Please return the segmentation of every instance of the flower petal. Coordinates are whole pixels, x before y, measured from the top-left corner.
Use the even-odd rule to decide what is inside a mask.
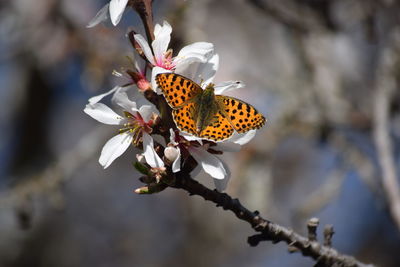
[[[175,132],[171,127],[170,129],[170,143],[174,144],[172,145],[177,145],[176,141],[175,140],[176,136]]]
[[[173,173],[179,172],[181,169],[181,153],[179,147],[176,147],[178,151],[178,156],[174,161],[172,165],[172,169]]]
[[[110,14],[110,18],[114,26],[116,26],[119,22],[120,21],[124,11],[128,2],[128,0],[111,0],[110,3],[109,8]]]
[[[152,69],[151,80],[151,84],[153,91],[155,91],[157,94],[161,94],[161,90],[159,89],[155,79],[156,76],[161,73],[169,73],[172,71],[159,67],[158,68],[157,66]]]
[[[187,61],[191,61],[191,62],[195,61],[206,62],[209,58],[211,54],[214,50],[214,47],[212,43],[204,42],[197,42],[186,46],[182,48],[178,54],[174,59],[175,62]]]
[[[112,103],[113,102],[121,107],[126,111],[131,112],[137,112],[138,110],[136,102],[129,100],[128,96],[126,92],[119,91],[115,93],[112,99]]]
[[[117,135],[112,138],[105,144],[103,148],[99,159],[99,163],[105,168],[106,168],[117,158],[125,152],[131,143],[132,141],[132,137],[133,136],[128,133],[122,133]]]
[[[106,96],[107,96],[115,92],[120,90],[121,89],[123,88],[120,86],[115,86],[114,88],[107,92],[90,98],[88,101],[89,101],[89,104],[94,104],[98,102]]]
[[[240,151],[241,147],[241,145],[230,141],[230,139],[229,139],[226,141],[216,143],[216,146],[212,147],[214,150],[228,152],[236,152]]]
[[[199,164],[193,169],[195,170],[192,170],[190,174],[192,178],[196,178],[203,170],[201,166]]]
[[[156,65],[156,63],[154,59],[154,56],[150,47],[148,43],[145,38],[141,35],[139,34],[135,34],[134,37],[135,41],[138,43],[146,57],[149,61],[151,64]]]
[[[104,21],[108,19],[108,16],[109,4],[106,4],[106,5],[102,7],[94,17],[86,26],[88,28],[94,27],[95,26]]]
[[[192,147],[189,149],[191,154],[197,162],[201,165],[205,172],[209,174],[211,176],[216,179],[224,179],[227,175],[227,173],[221,160],[215,156],[209,153],[205,150],[201,148],[198,148]]]
[[[215,87],[215,94],[224,94],[229,91],[234,90],[241,88],[242,88],[246,85],[243,82],[239,81],[224,81],[226,82],[218,83]]]
[[[155,168],[164,167],[164,163],[160,157],[158,155],[154,149],[154,144],[153,140],[151,136],[145,132],[143,132],[143,150],[144,150],[143,154],[145,158],[147,163],[152,167]]]
[[[223,192],[226,188],[231,176],[231,173],[228,166],[225,162],[221,160],[222,163],[224,167],[227,172],[227,174],[224,179],[213,179],[214,181],[215,186],[218,191]]]
[[[152,44],[154,55],[156,59],[156,63],[161,63],[164,56],[164,53],[167,51],[169,43],[170,43],[172,28],[168,22],[164,21],[162,27],[158,24],[156,24],[154,31],[155,38]]]
[[[256,133],[256,130],[254,129],[242,134],[236,133],[229,139],[227,139],[231,142],[235,143],[239,145],[244,145],[250,141],[252,139],[253,139]]]
[[[219,62],[219,57],[217,53],[213,53],[206,62],[191,62],[190,60],[186,61],[181,61],[176,67],[175,72],[187,77],[200,84],[201,82],[205,85],[213,81],[215,75],[218,68]]]
[[[191,141],[196,141],[200,142],[201,145],[202,143],[202,141],[203,139],[199,137],[197,137],[191,134],[185,132],[181,132],[178,134],[186,139],[186,140]]]
[[[121,123],[124,119],[107,106],[104,104],[100,103],[96,103],[92,105],[90,104],[86,105],[84,112],[93,118],[102,123],[112,125],[120,125]]]
[[[135,57],[135,68],[141,75],[145,76],[146,72],[146,63],[144,59],[138,56],[139,57]]]
[[[148,105],[144,105],[140,107],[139,112],[143,119],[146,123],[150,120],[153,114],[154,108],[153,106]]]

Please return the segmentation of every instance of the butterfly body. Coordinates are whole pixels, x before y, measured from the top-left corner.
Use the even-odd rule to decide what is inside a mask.
[[[215,95],[214,90],[214,85],[210,84],[203,90],[198,84],[183,76],[172,73],[164,73],[156,75],[156,80],[158,85],[161,89],[168,104],[173,109],[172,113],[175,123],[180,130],[204,139],[215,141],[222,141],[229,138],[235,131],[239,133],[244,133],[250,130],[261,128],[265,122],[265,118],[252,106],[242,101],[235,98],[221,95]]]
[[[204,129],[213,122],[216,113],[218,112],[219,108],[214,92],[214,87],[212,83],[206,87],[198,97],[194,99],[193,103],[194,102],[198,108],[194,114],[194,118],[196,122],[196,128],[197,134],[201,134]]]

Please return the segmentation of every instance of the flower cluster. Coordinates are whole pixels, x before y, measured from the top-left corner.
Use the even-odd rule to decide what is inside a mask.
[[[164,123],[165,104],[164,109],[155,102],[151,103],[142,95],[159,97],[160,92],[155,81],[156,75],[160,73],[173,72],[185,76],[202,85],[203,88],[213,81],[219,65],[219,56],[214,50],[213,44],[205,42],[199,42],[188,45],[181,49],[177,55],[173,57],[173,51],[169,47],[171,36],[172,28],[165,20],[162,25],[156,24],[154,31],[154,39],[149,44],[141,34],[134,34],[134,41],[140,56],[136,56],[134,68],[127,70],[125,74],[117,74],[128,78],[129,82],[124,86],[116,86],[109,92],[90,98],[83,112],[102,123],[119,126],[118,133],[104,145],[98,162],[106,168],[132,145],[143,149],[143,153],[136,156],[138,169],[152,179],[145,183],[155,185],[169,173],[175,173],[180,172],[182,168],[194,160],[198,166],[191,169],[193,177],[202,170],[214,178],[216,188],[221,191],[225,188],[230,176],[229,167],[217,156],[225,151],[238,151],[242,145],[251,140],[255,134],[255,129],[243,134],[235,133],[230,139],[216,143],[179,131],[176,127]],[[114,26],[118,23],[127,4],[128,0],[122,1],[113,0],[102,8],[88,26],[93,26],[108,18],[108,11]],[[227,91],[240,88],[244,86],[240,81],[226,81],[215,86],[215,93],[220,94]],[[120,110],[117,112],[101,102],[107,95],[112,95],[111,101]],[[139,193],[148,193],[150,186],[135,191]],[[130,100],[128,94],[134,95]],[[160,134],[165,139],[159,138]],[[151,69],[151,73],[146,72]]]

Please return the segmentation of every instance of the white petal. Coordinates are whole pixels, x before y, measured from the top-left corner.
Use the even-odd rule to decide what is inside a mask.
[[[85,106],[84,112],[93,118],[102,123],[112,125],[120,125],[123,120],[123,118],[107,106],[101,103],[96,103],[92,105],[89,104]]]
[[[197,137],[191,134],[184,132],[180,132],[180,136],[184,137],[186,140],[191,141],[195,141],[202,142],[203,139],[199,137]]]
[[[178,156],[174,161],[172,165],[172,169],[173,173],[179,172],[181,169],[181,153],[179,147],[177,147],[178,152]]]
[[[224,81],[226,82],[218,83],[215,87],[215,94],[224,94],[229,91],[235,90],[241,88],[242,88],[246,85],[243,82],[239,81]]]
[[[212,54],[209,59],[205,62],[192,62],[189,60],[185,61],[181,61],[176,67],[175,72],[187,77],[200,84],[202,82],[203,86],[204,85],[208,84],[213,81],[215,75],[218,68],[219,62],[219,58],[218,54]]]
[[[184,60],[196,61],[205,62],[208,60],[211,54],[214,50],[214,47],[212,43],[204,42],[198,42],[191,44],[182,48],[174,60],[178,63]]]
[[[157,24],[154,31],[155,38],[152,44],[154,55],[157,61],[161,60],[163,57],[165,52],[167,51],[169,43],[170,43],[172,28],[168,22],[164,21],[163,26],[161,26]]]
[[[177,145],[179,144],[175,141],[176,136],[175,132],[171,127],[170,129],[170,143],[176,146]]]
[[[205,149],[192,147],[190,149],[191,156],[192,155],[197,162],[202,166],[203,170],[211,176],[216,179],[224,179],[227,175],[227,173],[220,159],[204,150]]]
[[[159,89],[155,79],[156,76],[161,73],[169,73],[172,71],[159,67],[157,67],[157,66],[152,69],[151,80],[151,84],[152,88],[157,94],[161,94],[161,90]]]
[[[170,35],[172,31],[172,28],[170,24],[165,20],[164,19],[162,27],[161,25],[157,23],[154,28],[154,35],[157,36],[161,34],[163,33],[161,32],[169,32]]]
[[[115,86],[114,88],[107,92],[96,96],[92,97],[88,100],[89,104],[94,104],[100,101],[103,98],[123,88],[120,86]]]
[[[241,147],[239,144],[231,142],[229,138],[228,140],[230,141],[225,141],[216,143],[216,146],[215,146],[211,148],[218,151],[231,152],[236,152],[240,151]]]
[[[101,8],[92,20],[88,23],[86,27],[89,28],[93,27],[104,21],[108,19],[108,14],[109,4],[107,4]]]
[[[239,145],[244,145],[250,141],[252,139],[253,139],[256,133],[256,132],[255,128],[254,130],[251,130],[243,134],[236,133],[229,139],[227,139],[231,142],[235,143]]]
[[[153,54],[149,45],[145,38],[141,35],[139,34],[135,34],[134,37],[135,40],[139,45],[142,49],[146,57],[149,61],[151,64],[156,65]]]
[[[126,111],[131,112],[137,112],[138,110],[136,102],[129,100],[127,93],[119,91],[120,92],[115,93],[112,99],[113,102],[121,107]]]
[[[139,112],[145,122],[148,122],[151,118],[153,114],[153,110],[154,110],[153,106],[147,105],[145,105],[140,107]]]
[[[199,164],[194,168],[196,169],[192,170],[190,174],[192,178],[196,178],[203,170],[200,164]]]
[[[230,170],[228,166],[225,162],[221,160],[222,163],[224,167],[227,172],[227,174],[224,179],[213,179],[217,190],[221,192],[223,192],[226,188],[228,183],[231,176],[231,174]]]
[[[132,137],[130,134],[126,133],[122,133],[117,135],[112,138],[105,144],[103,148],[99,159],[99,163],[105,168],[106,168],[117,158],[124,153],[131,143],[132,141]]]
[[[204,84],[208,84],[212,82],[219,67],[219,55],[216,53],[214,53],[204,66],[198,71],[200,71],[199,74],[202,78]]]
[[[143,147],[144,151],[143,154],[145,158],[147,163],[152,167],[155,168],[164,167],[164,163],[162,160],[155,151],[154,148],[154,143],[152,137],[148,134],[144,132],[143,133]]]
[[[110,13],[110,17],[113,24],[115,26],[118,24],[121,19],[122,16],[128,2],[128,0],[111,0],[110,3],[109,9]]]
[[[136,58],[135,56],[135,68],[141,75],[145,76],[146,62],[141,57],[137,56]]]
[[[164,147],[166,147],[166,143],[164,137],[162,135],[158,134],[152,134],[151,136],[153,139],[153,141],[158,143]]]

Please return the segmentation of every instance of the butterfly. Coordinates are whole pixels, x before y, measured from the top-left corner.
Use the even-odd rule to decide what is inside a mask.
[[[216,141],[222,141],[231,137],[234,132],[243,133],[253,129],[260,129],[265,123],[266,119],[252,106],[242,101],[232,97],[214,94],[214,84],[211,83],[203,90],[200,85],[185,77],[174,73],[161,73],[156,76],[156,81],[172,111],[173,118],[177,127],[182,131],[207,140]]]

